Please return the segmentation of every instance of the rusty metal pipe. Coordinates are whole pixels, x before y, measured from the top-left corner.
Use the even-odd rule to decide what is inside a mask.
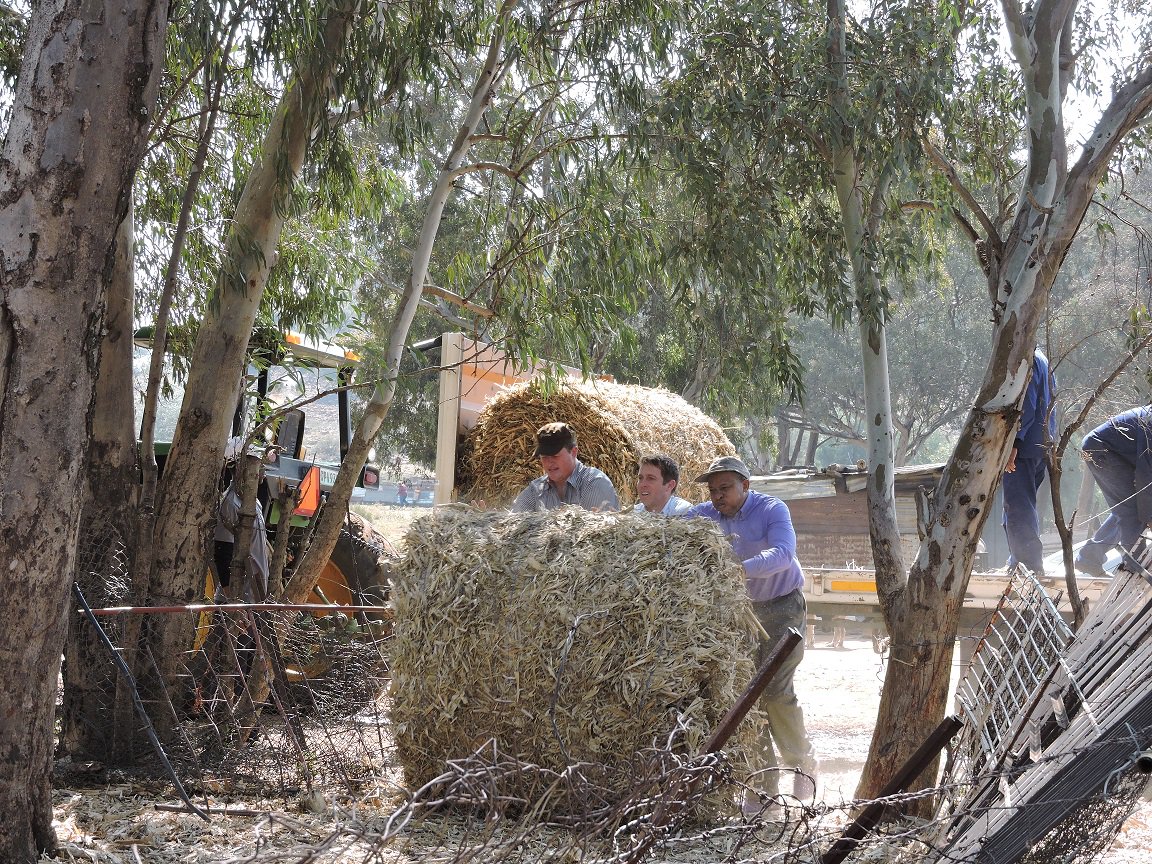
[[[878,797],[882,799],[902,792],[919,776],[963,725],[959,717],[953,715],[945,718],[896,773],[880,793]],[[821,857],[820,864],[839,864],[859,845],[859,841],[878,824],[884,810],[889,806],[886,802],[879,800],[869,804],[843,833],[833,846]]]
[[[756,673],[744,692],[719,723],[705,745],[704,752],[711,753],[719,751],[727,742],[743,719],[783,664],[803,638],[799,631],[790,627],[788,632],[779,642]]]
[[[216,611],[226,612],[241,611],[358,611],[378,612],[388,607],[365,605],[352,605],[309,603],[294,604],[286,603],[262,602],[246,604],[242,603],[216,604],[209,603],[174,606],[132,606],[110,607],[91,610],[95,616],[105,616],[127,614],[144,614]]]

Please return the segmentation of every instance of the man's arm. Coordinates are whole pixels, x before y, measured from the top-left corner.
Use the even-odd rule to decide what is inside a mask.
[[[796,535],[786,503],[774,501],[766,506],[763,515],[765,521],[764,546],[758,553],[742,561],[749,584],[749,593],[755,597],[774,597],[786,592],[778,589],[777,584],[791,576],[796,547]]]

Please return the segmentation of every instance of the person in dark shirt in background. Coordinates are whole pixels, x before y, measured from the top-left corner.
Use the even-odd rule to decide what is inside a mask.
[[[1053,408],[1052,380],[1048,359],[1038,346],[1034,353],[1033,368],[1022,406],[1020,423],[1002,479],[1003,507],[1003,523],[1009,550],[1008,568],[1021,565],[1041,577],[1044,573],[1044,557],[1037,500],[1039,490],[1047,473],[1046,448],[1054,439],[1056,431],[1056,417]]]
[[[1125,567],[1138,572],[1136,547],[1145,528],[1152,523],[1152,406],[1146,405],[1113,416],[1086,436],[1081,447],[1087,467],[1103,494],[1111,510],[1107,519],[1077,554],[1075,564],[1077,569],[1090,575],[1105,576],[1103,565],[1108,550],[1114,545],[1122,546]]]

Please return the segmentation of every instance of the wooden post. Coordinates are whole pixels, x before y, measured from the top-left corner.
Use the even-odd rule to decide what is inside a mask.
[[[463,361],[463,333],[447,333],[442,336],[439,387],[439,400],[435,473],[438,481],[434,499],[435,504],[445,504],[454,500],[454,490],[457,434],[458,435],[461,390],[461,365]]]

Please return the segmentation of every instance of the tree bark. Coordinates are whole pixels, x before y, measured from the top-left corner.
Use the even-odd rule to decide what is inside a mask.
[[[4,243],[0,290],[0,557],[4,562],[6,603],[15,613],[0,631],[0,808],[0,861],[31,862],[55,848],[50,791],[54,707],[70,597],[80,513],[79,486],[87,452],[89,418],[108,280],[113,270],[117,228],[126,214],[133,174],[143,152],[149,118],[155,105],[168,7],[164,0],[125,0],[119,3],[58,2],[34,4],[9,127],[0,158],[0,236]]]
[[[814,467],[819,443],[819,432],[815,429],[811,429],[808,434],[808,439],[807,448],[805,456],[805,465]]]
[[[107,308],[92,410],[92,430],[82,490],[82,507],[77,554],[76,580],[91,607],[122,604],[127,599],[135,540],[137,512],[137,446],[134,426],[133,373],[134,289],[133,218],[131,205],[121,224],[116,246],[115,267],[108,289]],[[134,753],[147,742],[137,722],[118,723],[113,708],[118,676],[111,656],[87,617],[71,607],[65,657],[60,749],[74,760],[108,760],[110,753]],[[101,623],[116,633],[119,622],[107,618]]]

